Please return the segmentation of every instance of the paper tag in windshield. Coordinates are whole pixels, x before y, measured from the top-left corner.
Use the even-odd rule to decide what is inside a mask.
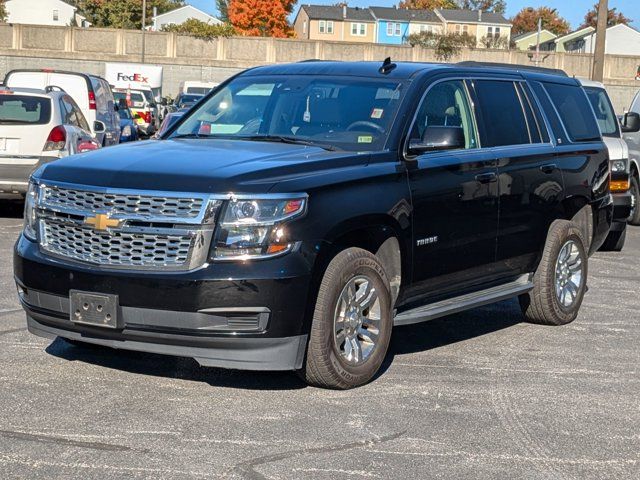
[[[372,143],[373,141],[373,137],[371,136],[359,136],[358,139],[358,143]]]
[[[375,107],[372,111],[371,116],[370,118],[375,119],[380,119],[382,118],[384,113],[384,109],[376,108]]]

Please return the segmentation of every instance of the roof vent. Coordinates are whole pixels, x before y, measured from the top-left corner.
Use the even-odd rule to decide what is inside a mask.
[[[347,5],[343,5],[343,11],[342,9],[343,18],[346,19],[347,17]]]
[[[482,12],[483,14],[482,10],[478,10],[478,21],[481,22],[482,20]]]

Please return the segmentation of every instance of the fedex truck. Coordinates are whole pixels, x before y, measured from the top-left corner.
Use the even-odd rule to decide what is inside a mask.
[[[162,95],[162,90],[163,70],[162,66],[144,64],[122,63],[105,63],[105,78],[114,87],[120,89],[151,90],[156,101],[159,101]]]

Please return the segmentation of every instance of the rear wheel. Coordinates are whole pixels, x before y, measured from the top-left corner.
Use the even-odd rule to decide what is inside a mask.
[[[586,283],[588,267],[588,258],[581,230],[574,222],[561,220],[555,222],[551,225],[545,245],[542,259],[534,276],[534,289],[528,293],[520,296],[520,304],[525,318],[532,323],[548,325],[563,325],[571,322],[577,317],[586,289]]]
[[[640,184],[637,177],[637,175],[634,171],[631,176],[630,183],[630,192],[632,196],[632,210],[628,222],[629,223],[636,226],[640,225]]]
[[[377,373],[386,355],[392,331],[392,305],[389,282],[381,262],[372,254],[360,248],[349,248],[338,254],[330,263],[322,280],[315,308],[305,363],[300,373],[307,383],[320,387],[340,389],[352,388],[366,383]]]

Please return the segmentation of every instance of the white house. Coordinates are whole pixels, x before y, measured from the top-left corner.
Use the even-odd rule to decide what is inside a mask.
[[[5,3],[8,23],[28,24],[58,26],[78,26],[85,27],[90,25],[83,16],[77,12],[77,8],[61,0],[7,0]]]
[[[152,30],[157,31],[162,30],[165,25],[179,25],[190,19],[196,19],[206,23],[214,25],[223,23],[220,20],[190,5],[186,5],[180,8],[152,17]]]
[[[615,55],[629,55],[640,56],[640,32],[624,24],[619,24],[608,28],[607,27],[605,45],[605,53]],[[584,53],[592,53],[595,51],[596,33],[594,32],[584,37]]]

